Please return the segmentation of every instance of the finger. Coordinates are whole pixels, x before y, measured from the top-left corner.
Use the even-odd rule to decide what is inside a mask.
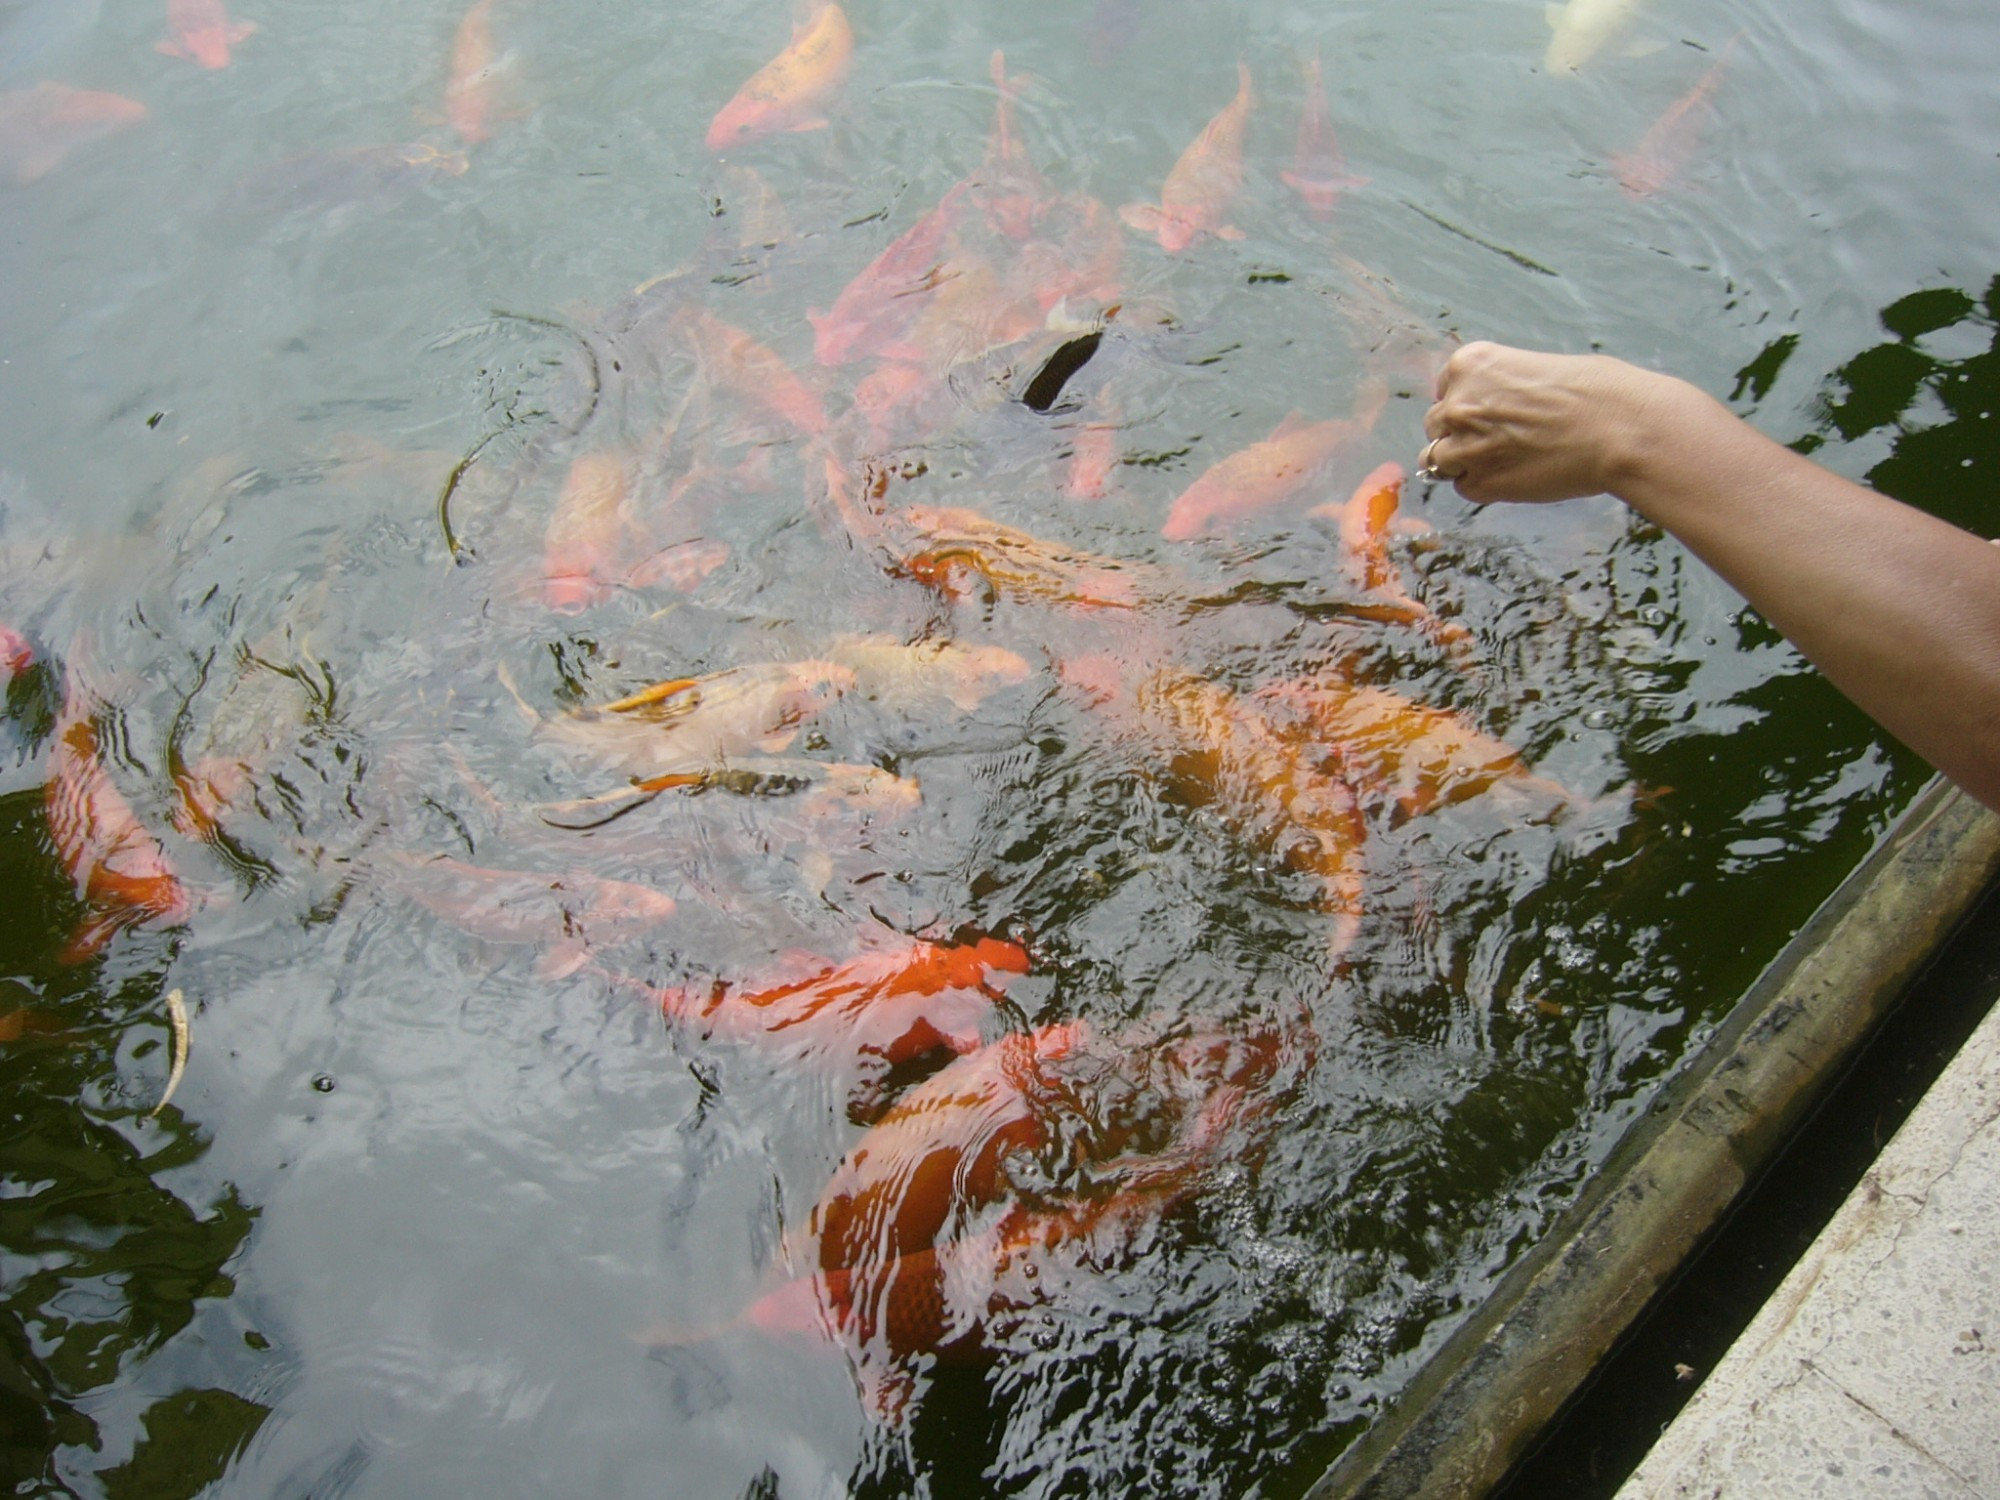
[[[1427,410],[1424,418],[1423,427],[1427,440],[1443,437],[1447,430],[1444,412],[1444,404],[1440,402],[1433,405]]]

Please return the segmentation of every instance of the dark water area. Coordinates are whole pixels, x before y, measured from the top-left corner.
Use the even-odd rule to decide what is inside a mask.
[[[1461,337],[1613,351],[1683,373],[1838,470],[1992,535],[1995,194],[1987,80],[2000,35],[1977,7],[1635,11],[1569,76],[1538,6],[849,9],[851,62],[824,11],[734,3],[680,16],[605,5],[165,9],[23,0],[0,7],[0,643],[8,671],[0,762],[0,1463],[22,1496],[1299,1494],[1572,1200],[1615,1140],[1926,779],[1697,563],[1609,501],[1485,512],[1404,479],[1393,527],[1364,526],[1366,504],[1415,461],[1430,372]],[[773,59],[777,123],[728,101]],[[1175,167],[1212,119],[1207,177]]]

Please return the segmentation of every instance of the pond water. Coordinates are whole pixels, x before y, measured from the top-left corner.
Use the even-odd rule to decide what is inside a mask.
[[[1409,481],[1392,527],[1362,525],[1379,465],[1415,463],[1430,372],[1461,337],[1613,352],[1683,373],[1826,462],[1991,534],[2000,166],[1989,106],[2000,19],[1974,2],[1637,6],[1572,71],[1551,66],[1542,4],[848,6],[850,62],[826,12],[731,0],[694,10],[502,0],[401,6],[0,0],[0,615],[10,675],[0,736],[0,1384],[8,1474],[20,1495],[1282,1495],[1303,1492],[1573,1198],[1623,1130],[1925,778],[1678,546],[1607,501],[1483,511]],[[1217,116],[1188,236],[1158,225],[1191,179],[1176,163]],[[724,109],[799,29],[780,67],[775,122]],[[1298,161],[1317,60],[1328,133]]]

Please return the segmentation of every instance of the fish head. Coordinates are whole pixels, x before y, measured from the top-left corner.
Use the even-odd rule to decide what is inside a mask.
[[[782,123],[772,101],[740,94],[728,101],[713,119],[706,134],[705,143],[709,150],[720,151],[783,128]]]

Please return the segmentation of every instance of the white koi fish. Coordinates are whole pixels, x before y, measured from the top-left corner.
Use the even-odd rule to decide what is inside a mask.
[[[1570,0],[1564,5],[1548,4],[1545,15],[1553,34],[1545,54],[1544,65],[1547,71],[1554,73],[1574,72],[1599,51],[1621,36],[1632,21],[1636,8],[1636,0]]]

